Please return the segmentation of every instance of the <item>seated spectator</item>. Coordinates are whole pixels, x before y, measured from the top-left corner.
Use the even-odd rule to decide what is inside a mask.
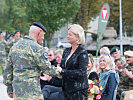
[[[87,72],[88,80],[89,87],[88,92],[88,100],[93,100],[95,97],[96,99],[96,97],[100,92],[99,88],[98,87],[99,76],[98,76],[96,68],[94,63],[93,56],[92,54],[88,54],[88,61],[89,59],[88,64]],[[94,91],[92,96],[91,90],[95,90]],[[93,86],[93,87],[90,86],[94,85]]]
[[[117,64],[119,61],[125,63],[121,56],[120,48],[116,46],[114,46],[111,50],[111,54],[114,59],[115,64],[116,66],[115,65],[116,68],[115,69],[118,73],[122,71],[122,69],[121,68],[117,66]]]
[[[117,99],[118,100],[120,100],[120,96],[122,96],[121,98],[125,97],[121,95],[124,95],[125,93],[125,91],[133,90],[133,51],[129,50],[130,51],[125,51],[124,54],[126,62],[126,64],[119,62],[119,64],[117,66],[121,68],[123,70],[119,73],[120,79],[120,83],[118,88]]]
[[[58,79],[59,81],[58,77],[61,78],[61,76],[56,77],[52,77],[48,75],[44,74],[44,77],[39,77],[42,79],[40,80],[48,83],[48,85],[44,84],[46,85],[42,88],[43,97],[44,95],[44,100],[56,100],[54,99],[59,100],[63,100],[62,87],[60,87],[52,86],[52,85],[57,83],[58,85]],[[54,54],[55,54],[55,58],[57,62],[57,66],[60,66],[61,61],[63,52],[60,48],[59,50],[56,50]]]
[[[51,63],[51,65],[57,66],[57,62],[55,58],[54,49],[53,50],[52,48],[48,50],[48,58]]]
[[[99,80],[99,79],[96,68],[94,63],[93,56],[92,54],[88,54],[88,58],[89,60],[88,64],[87,73],[88,79],[92,80],[96,80],[94,79],[98,80]]]
[[[58,64],[55,58],[54,51],[54,49],[50,48],[52,49],[49,49],[47,50],[48,54],[48,58],[51,63],[51,65],[53,65],[57,67],[57,63]],[[49,85],[48,81],[45,81],[40,79],[40,82],[41,88],[42,90],[45,85]],[[43,73],[41,73],[41,76],[43,76]],[[47,49],[46,46],[45,48]]]
[[[63,50],[59,49],[55,51],[55,57],[57,64],[58,62],[57,66],[60,66],[61,61],[63,52]]]
[[[110,55],[110,51],[108,47],[102,47],[100,50],[100,55]]]
[[[99,59],[99,61],[100,73],[101,71],[100,76],[99,82],[100,81],[99,85],[103,87],[102,93],[102,97],[101,100],[114,100],[115,96],[116,96],[116,92],[115,90],[117,89],[119,82],[119,76],[117,72],[115,70],[115,66],[111,66],[114,64],[112,64],[113,62],[110,56],[111,55],[101,55]]]
[[[109,48],[107,47],[102,47],[100,50],[100,55],[109,55],[112,61],[113,61],[115,60],[111,57]],[[112,66],[115,66],[115,63],[112,63]]]

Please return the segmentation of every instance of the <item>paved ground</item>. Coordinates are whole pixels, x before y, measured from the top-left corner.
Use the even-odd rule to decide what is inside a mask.
[[[10,98],[9,98],[7,94],[6,89],[7,88],[3,83],[3,78],[4,77],[0,76],[0,100],[14,100]]]

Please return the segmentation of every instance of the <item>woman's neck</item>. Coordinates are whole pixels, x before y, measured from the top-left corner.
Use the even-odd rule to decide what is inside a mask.
[[[74,51],[78,48],[79,44],[72,44],[71,43],[72,47],[71,51]]]
[[[71,44],[72,46],[71,52],[70,52],[69,56],[71,56],[75,51],[78,47],[80,45],[76,44]]]

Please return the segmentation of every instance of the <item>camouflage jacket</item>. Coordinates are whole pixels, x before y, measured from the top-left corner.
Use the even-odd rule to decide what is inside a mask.
[[[4,72],[4,84],[7,85],[7,92],[9,93],[13,92],[14,98],[14,99],[19,100],[23,99],[24,100],[43,100],[43,98],[40,87],[40,80],[39,82],[40,71],[42,71],[47,74],[52,76],[56,76],[59,75],[59,72],[58,72],[56,67],[52,66],[48,60],[48,56],[47,54],[41,45],[38,44],[35,39],[29,36],[25,36],[24,39],[19,41],[13,46],[12,47],[9,53],[9,57],[7,66]]]
[[[129,78],[125,75],[123,71],[119,73],[120,79],[119,88],[126,89],[133,89],[133,79]],[[128,65],[126,68],[127,70],[132,72],[133,74],[133,65]]]
[[[4,59],[3,58],[3,57],[7,57],[7,51],[8,47],[7,42],[3,39],[4,40],[0,40],[0,58]]]
[[[9,52],[11,47],[20,40],[23,38],[16,39],[15,37],[13,40],[12,38],[12,40],[8,42],[8,50],[7,50],[9,54]]]

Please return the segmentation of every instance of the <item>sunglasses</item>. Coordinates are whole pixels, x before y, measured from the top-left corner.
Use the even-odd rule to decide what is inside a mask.
[[[50,53],[48,56],[52,56]]]

